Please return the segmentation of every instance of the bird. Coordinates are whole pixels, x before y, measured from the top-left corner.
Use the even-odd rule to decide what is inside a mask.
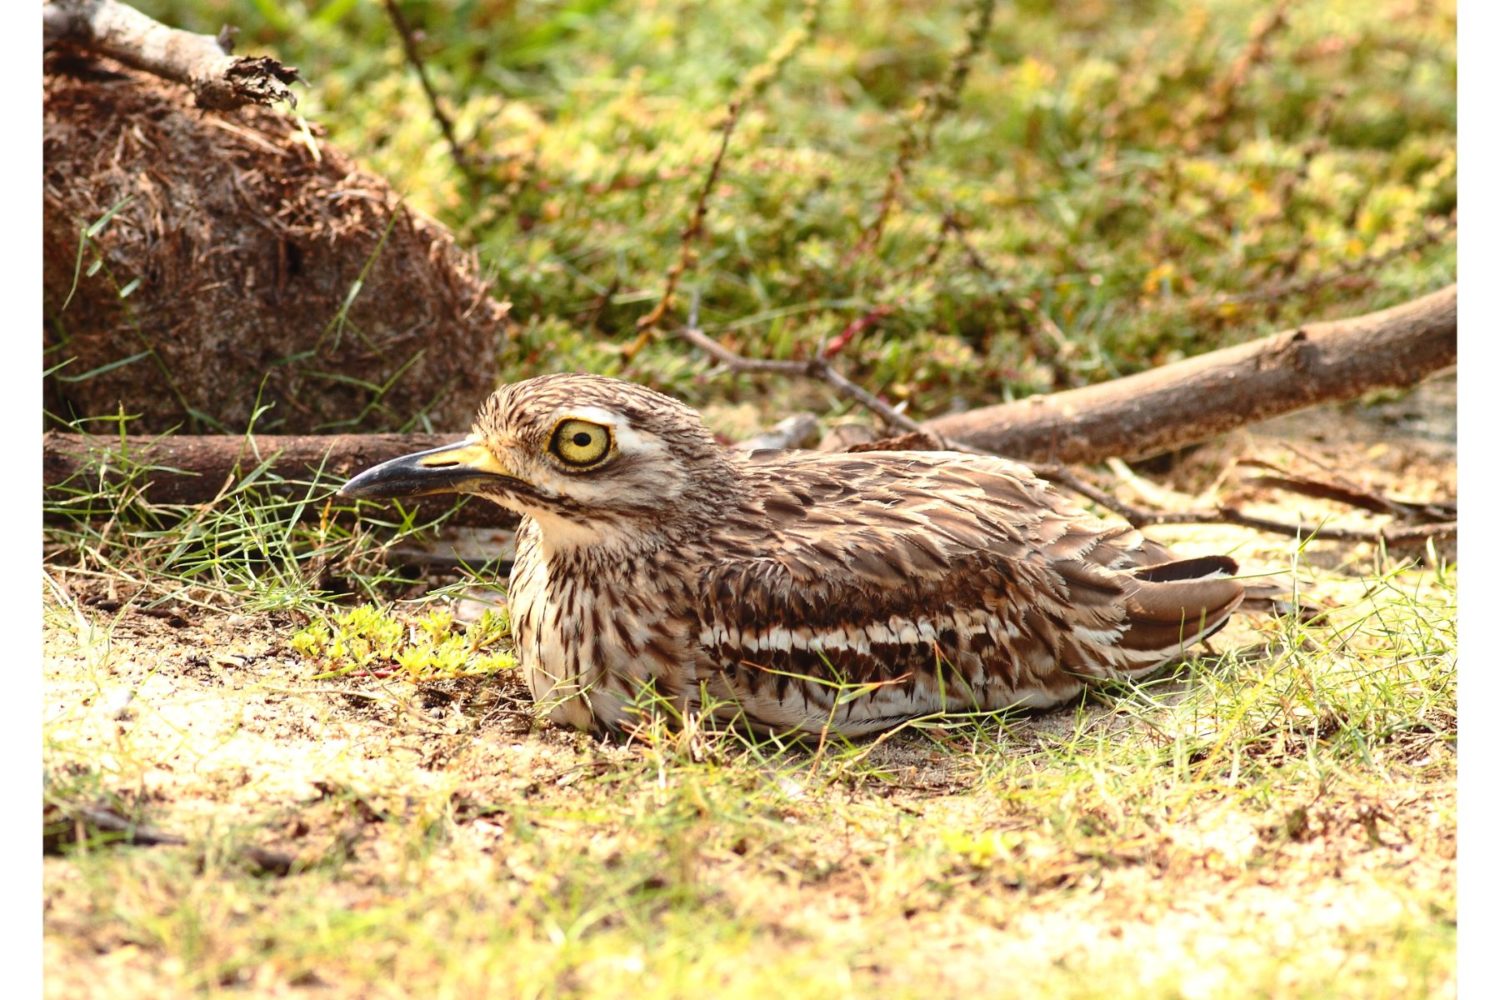
[[[862,737],[929,716],[1057,706],[1101,681],[1143,678],[1178,660],[1225,625],[1247,596],[1234,559],[1223,555],[1179,558],[1131,526],[1095,518],[1026,466],[1000,457],[952,451],[750,452],[724,447],[689,405],[639,384],[587,373],[558,373],[503,385],[482,404],[466,439],[388,461],[352,477],[340,491],[349,498],[390,499],[441,493],[476,494],[521,516],[507,595],[517,664],[541,713],[562,724],[603,734],[631,731],[654,714],[740,724],[757,733]]]

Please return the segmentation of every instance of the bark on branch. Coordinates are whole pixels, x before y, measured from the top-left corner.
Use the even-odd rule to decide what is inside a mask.
[[[186,84],[192,91],[199,107],[212,110],[229,110],[251,103],[268,105],[285,100],[295,106],[296,98],[287,85],[297,78],[297,70],[268,57],[235,57],[229,53],[231,34],[227,28],[217,38],[170,28],[115,0],[48,0],[43,7],[45,49],[64,43],[95,51],[159,76]]]
[[[128,483],[145,502],[156,505],[196,505],[210,503],[264,464],[271,474],[260,479],[271,492],[291,498],[312,500],[314,515],[344,480],[383,460],[456,441],[463,434],[265,435],[250,438],[232,435],[190,435],[138,438],[94,437],[50,431],[43,434],[44,491],[51,517],[86,515],[94,497],[105,486],[113,492]],[[453,523],[475,526],[512,526],[515,516],[486,501],[470,501],[454,514]],[[403,504],[423,519],[435,518],[453,509],[454,497],[430,497]],[[365,509],[380,509],[386,505],[364,504]]]
[[[1403,305],[1360,317],[1312,324],[1105,383],[938,418],[922,424],[923,431],[1025,462],[1074,464],[1113,458],[1142,458],[1196,442],[1236,428],[1311,405],[1351,400],[1373,389],[1413,385],[1427,375],[1457,363],[1457,291],[1455,285]]]
[[[1451,288],[1390,310],[1346,320],[1314,324],[1104,384],[942,418],[922,426],[935,434],[908,435],[898,447],[935,447],[938,435],[1035,464],[1079,463],[1160,452],[1304,406],[1352,398],[1373,388],[1410,385],[1456,360],[1456,289]],[[44,436],[44,489],[56,515],[84,507],[102,479],[133,482],[148,503],[189,505],[207,503],[267,461],[275,476],[266,482],[284,495],[322,499],[349,476],[389,458],[447,443],[461,434],[390,434],[309,436],[169,436],[152,439],[91,437],[49,431]],[[515,519],[491,503],[471,502],[455,514],[453,524],[508,527]],[[421,516],[436,516],[451,508],[451,497],[421,500]]]

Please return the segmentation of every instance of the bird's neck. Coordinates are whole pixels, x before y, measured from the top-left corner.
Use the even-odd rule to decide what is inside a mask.
[[[582,521],[550,515],[533,513],[528,515],[536,524],[543,553],[550,559],[555,554],[571,555],[586,550],[599,548],[602,552],[611,549],[616,531],[592,521]]]
[[[586,562],[605,571],[610,564],[630,562],[667,550],[695,548],[721,524],[726,513],[740,503],[740,494],[719,492],[710,497],[693,497],[694,503],[665,504],[648,518],[630,515],[603,515],[582,519],[543,512],[530,512],[526,516],[535,523],[540,552],[550,562],[560,558]]]
[[[743,505],[750,487],[740,464],[715,446],[715,454],[702,457],[690,476],[665,478],[658,493],[626,496],[617,507],[580,512],[529,508],[522,513],[535,523],[542,553],[549,561],[560,556],[596,560],[626,559],[685,545],[690,546],[715,530],[722,523],[725,513]]]
[[[535,522],[541,555],[550,563],[562,560],[590,565],[600,572],[606,572],[610,566],[634,562],[682,541],[682,532],[669,522],[648,527],[631,521],[591,520],[584,521],[532,514],[528,516]],[[695,533],[701,534],[701,529],[693,529]]]

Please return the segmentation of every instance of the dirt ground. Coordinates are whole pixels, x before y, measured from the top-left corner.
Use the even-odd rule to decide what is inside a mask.
[[[653,777],[661,748],[611,745],[532,721],[528,696],[514,675],[421,683],[371,678],[318,679],[288,642],[303,616],[153,609],[109,597],[110,584],[48,567],[44,601],[45,765],[50,781],[130,804],[153,828],[183,836],[186,846],[98,847],[45,858],[47,996],[161,996],[230,990],[258,995],[456,995],[452,981],[407,971],[395,956],[378,976],[330,956],[293,960],[267,931],[241,962],[248,929],[289,903],[277,896],[261,916],[232,909],[191,948],[173,928],[184,891],[163,856],[207,872],[234,869],[247,845],[293,861],[283,886],[321,871],[307,898],[354,913],[421,883],[503,886],[510,913],[528,912],[519,894],[556,882],[553,855],[519,842],[515,816],[484,803],[568,803],[548,821],[579,840],[580,857],[630,857],[631,826],[597,818],[612,779],[646,797],[687,776]],[[1174,805],[1144,828],[1121,819],[1106,862],[1063,835],[1043,835],[968,756],[927,735],[910,734],[856,748],[857,778],[816,787],[830,802],[808,802],[795,777],[778,774],[746,794],[778,797],[770,814],[804,832],[783,854],[726,839],[711,825],[690,862],[710,908],[767,935],[777,959],[845,966],[828,991],[939,995],[1050,992],[1087,996],[1124,976],[1133,995],[1161,991],[1185,996],[1304,995],[1344,978],[1362,995],[1452,994],[1451,915],[1455,883],[1455,769],[1448,737],[1416,733],[1370,773],[1384,777],[1377,796],[1363,783],[1294,803]],[[1319,410],[1281,419],[1192,454],[1167,473],[1112,485],[1127,500],[1170,503],[1214,488],[1231,456],[1251,454],[1309,471],[1321,463],[1373,492],[1419,501],[1456,497],[1456,383],[1449,377],[1372,407]],[[1140,723],[1106,702],[1006,722],[1012,753]],[[1187,553],[1230,551],[1245,565],[1287,570],[1294,543],[1225,525],[1154,531]],[[1318,543],[1297,557],[1327,598],[1358,598],[1377,565],[1371,546]],[[554,992],[601,992],[590,975],[619,964],[624,983],[663,960],[623,948],[560,965]],[[1333,515],[1340,526],[1370,526],[1379,520],[1303,496],[1257,493],[1245,509],[1285,518]],[[418,882],[394,881],[414,813],[438,809],[448,839],[421,856]],[[1214,642],[1219,649],[1261,642],[1264,624],[1249,620]],[[969,868],[945,860],[942,880],[931,875],[929,842],[937,835]],[[994,835],[1027,860],[1008,868],[991,857],[996,850]],[[1286,817],[1285,835],[1267,836],[1265,815]],[[1193,682],[1188,678],[1162,689],[1166,700]],[[1414,937],[1412,958],[1389,965]],[[785,828],[764,836],[785,845]]]

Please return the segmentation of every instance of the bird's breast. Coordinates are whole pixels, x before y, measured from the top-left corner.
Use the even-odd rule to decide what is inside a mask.
[[[682,612],[683,597],[664,584],[659,571],[641,561],[604,561],[542,548],[535,525],[523,525],[517,540],[517,555],[512,572],[510,594],[513,636],[518,664],[536,702],[554,721],[582,728],[618,729],[633,718],[643,697],[657,696],[671,700],[681,711],[684,692],[689,686],[688,621]]]

